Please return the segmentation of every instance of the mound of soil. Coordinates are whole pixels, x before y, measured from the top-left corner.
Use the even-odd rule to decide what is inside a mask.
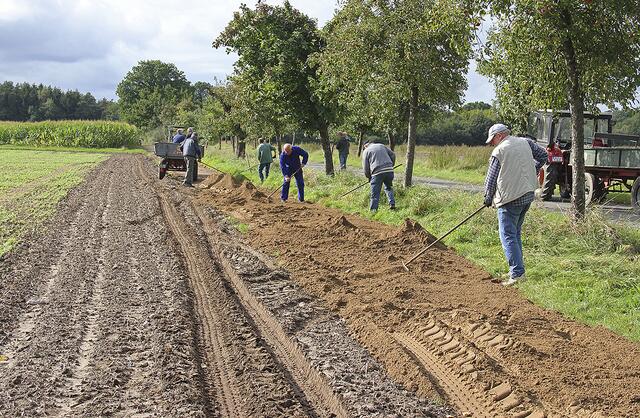
[[[491,282],[488,273],[440,243],[411,264],[411,272],[406,272],[399,263],[437,239],[410,219],[399,229],[344,214],[338,210],[294,202],[276,206],[263,200],[247,200],[243,206],[244,220],[253,232],[247,236],[250,245],[276,257],[281,266],[292,272],[292,278],[306,291],[322,300],[333,311],[343,317],[359,340],[382,361],[391,375],[420,394],[436,398],[442,394],[463,412],[470,412],[474,416],[589,416],[596,412],[617,416],[640,416],[639,393],[640,379],[640,346],[600,327],[592,327],[572,321],[555,312],[547,311],[523,299],[517,290]],[[228,212],[237,211],[236,195],[217,194],[199,198],[201,203]]]

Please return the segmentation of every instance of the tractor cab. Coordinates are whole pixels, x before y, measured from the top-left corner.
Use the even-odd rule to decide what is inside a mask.
[[[571,148],[571,115],[569,111],[537,111],[531,113],[528,126],[528,134],[536,138],[538,143],[550,150],[557,147],[561,150],[567,150]],[[604,112],[597,114],[586,112],[584,114],[584,133],[585,145],[590,146],[602,146],[605,144],[594,143],[594,137],[597,142],[602,140],[595,137],[597,133],[612,133],[612,118],[613,116],[611,112]]]

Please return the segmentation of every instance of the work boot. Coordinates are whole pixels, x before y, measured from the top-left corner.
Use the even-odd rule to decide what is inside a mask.
[[[396,206],[394,205],[390,205],[390,210],[394,211],[396,210]]]
[[[502,283],[504,287],[505,286],[512,286],[517,283],[520,283],[526,280],[526,278],[524,274],[523,275],[516,277],[509,278],[508,280]]]

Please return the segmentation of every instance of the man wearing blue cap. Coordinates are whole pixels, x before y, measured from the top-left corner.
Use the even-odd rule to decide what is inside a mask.
[[[509,265],[509,279],[502,284],[509,286],[525,280],[525,270],[524,266],[521,233],[525,215],[534,199],[534,191],[538,187],[537,174],[548,158],[546,150],[530,139],[511,136],[510,131],[504,124],[495,124],[489,130],[488,137],[486,143],[496,146],[491,155],[485,183],[484,203],[488,207],[493,205],[497,208],[500,239]]]

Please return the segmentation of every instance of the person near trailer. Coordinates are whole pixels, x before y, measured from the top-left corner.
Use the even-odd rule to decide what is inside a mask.
[[[304,199],[304,188],[303,167],[307,164],[309,156],[307,152],[300,147],[286,143],[283,147],[283,151],[280,156],[280,166],[284,179],[281,194],[281,200],[285,203],[288,199],[289,190],[291,179],[291,177],[295,177],[297,189],[298,189],[298,200],[303,203]]]
[[[362,154],[362,162],[364,174],[370,182],[370,210],[376,212],[378,209],[381,191],[383,186],[388,199],[389,205],[391,210],[396,210],[393,188],[394,168],[396,157],[394,152],[383,144],[365,142]]]
[[[176,135],[172,137],[172,143],[177,144],[181,144],[186,138],[184,134],[183,133],[183,129],[177,129]]]
[[[512,136],[508,127],[503,124],[494,124],[489,130],[486,143],[495,147],[491,155],[484,186],[484,203],[486,207],[495,206],[497,211],[500,240],[509,266],[509,278],[502,284],[509,286],[525,280],[525,270],[521,234],[525,215],[534,199],[534,193],[538,185],[537,174],[548,158],[547,151],[530,139]]]
[[[192,132],[190,136],[185,139],[181,146],[181,148],[185,162],[187,168],[183,185],[187,187],[193,187],[194,175],[196,168],[197,160],[199,161],[202,156],[201,153],[201,149],[198,143],[198,133]]]
[[[187,132],[186,138],[190,138],[192,136],[194,132],[194,128],[192,127],[188,127]]]
[[[350,139],[345,132],[338,132],[339,138],[334,147],[338,150],[339,161],[341,170],[346,170],[347,166],[347,160],[349,153],[350,143]]]
[[[262,138],[259,139],[260,145],[256,148],[258,162],[259,160],[258,172],[261,183],[267,178],[269,177],[270,167],[274,157],[276,150],[276,148]]]

